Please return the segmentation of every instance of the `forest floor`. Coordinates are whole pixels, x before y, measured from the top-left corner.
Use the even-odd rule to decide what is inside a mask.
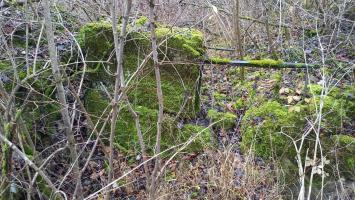
[[[159,191],[161,199],[167,199],[173,196],[177,199],[200,199],[204,198],[215,199],[222,196],[228,199],[248,197],[252,199],[276,199],[282,192],[278,191],[283,181],[277,178],[279,172],[274,162],[267,162],[259,157],[241,152],[240,143],[243,137],[241,130],[242,122],[245,112],[261,103],[260,101],[265,99],[280,102],[292,112],[297,112],[297,104],[311,98],[305,80],[315,84],[321,84],[322,78],[319,70],[308,73],[303,69],[265,69],[249,68],[245,69],[245,80],[241,81],[240,76],[241,68],[224,65],[205,65],[203,69],[203,81],[201,93],[201,111],[196,119],[181,120],[180,125],[192,124],[207,127],[213,122],[208,116],[208,111],[212,109],[222,113],[233,113],[236,117],[233,125],[227,128],[214,126],[210,127],[212,139],[216,148],[207,148],[198,153],[182,154],[168,163]],[[82,182],[85,194],[89,194],[100,189],[106,185],[107,158],[110,151],[107,146],[99,145],[95,151],[87,168],[82,175]],[[114,198],[127,199],[146,199],[146,177],[142,166],[125,177],[114,186],[115,192]],[[114,172],[114,177],[118,178],[141,164],[142,158],[138,155],[125,155],[115,151]],[[77,127],[75,138],[81,153],[80,165],[84,164],[95,141],[86,142],[90,135],[84,127],[85,117],[73,124]],[[68,150],[65,150],[48,163],[47,171],[52,180],[61,180],[66,174],[68,167]],[[65,145],[65,137],[63,131],[58,128],[57,134],[51,135],[48,144],[40,143],[46,140],[41,139],[38,145],[38,150],[44,158],[48,156],[56,149]],[[340,50],[335,54],[336,58],[345,62],[351,62],[355,58],[346,50]],[[72,41],[66,38],[57,38],[57,46],[60,52],[69,49]],[[61,188],[69,194],[73,194],[75,181],[70,176]],[[355,122],[344,124],[343,133],[355,137]],[[9,20],[4,29],[5,34],[12,32],[18,24],[16,20]],[[43,45],[36,54],[41,59],[48,58],[47,48]],[[24,170],[25,163],[20,159],[15,159],[16,171]],[[308,41],[308,52],[312,53],[312,49],[316,49],[316,37]],[[336,87],[341,88],[351,84],[351,79],[342,79]],[[23,57],[24,53],[23,47],[14,47],[16,57]],[[21,13],[14,12],[8,16],[17,19]],[[10,79],[0,72],[0,79],[5,82]],[[282,59],[290,61],[292,53],[287,53]],[[255,124],[262,123],[263,119],[253,119]],[[240,105],[239,100],[248,101],[248,104]],[[255,52],[259,50],[249,48],[247,52]],[[283,188],[293,188],[286,184]],[[61,122],[54,122],[59,126]],[[39,30],[39,26],[33,29]]]

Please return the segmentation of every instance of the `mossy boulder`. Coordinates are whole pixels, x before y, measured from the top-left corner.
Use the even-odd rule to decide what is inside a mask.
[[[254,154],[267,160],[271,158],[280,162],[280,166],[285,170],[287,176],[297,173],[297,166],[295,162],[296,151],[291,138],[299,144],[299,140],[304,132],[304,128],[307,123],[304,117],[312,117],[308,111],[315,112],[311,105],[298,105],[301,111],[296,111],[280,104],[275,101],[269,101],[253,107],[246,111],[245,115],[242,121],[242,137],[241,148],[243,152],[247,152],[251,149]],[[328,176],[326,180],[332,180],[339,175],[337,170],[339,169],[339,174],[347,179],[353,179],[355,172],[355,162],[354,158],[355,148],[355,141],[353,137],[349,135],[336,135],[337,132],[330,133],[329,130],[339,131],[339,129],[334,129],[341,120],[340,114],[345,118],[347,112],[339,111],[338,102],[334,103],[334,99],[328,100],[332,96],[327,96],[324,102],[323,113],[332,113],[333,118],[329,116],[325,115],[322,121],[322,126],[320,138],[322,146],[323,156],[330,161],[331,165],[327,164],[324,169]],[[312,131],[303,142],[303,147],[301,153],[302,158],[310,157],[314,154],[315,135]],[[338,169],[332,168],[334,162],[338,164]],[[320,178],[317,175],[316,182]]]
[[[161,148],[164,150],[178,144],[186,142],[191,137],[195,135],[193,134],[200,133],[189,146],[184,150],[188,152],[195,152],[200,151],[205,147],[210,146],[210,134],[209,130],[204,130],[204,127],[187,124],[181,129],[178,128],[177,123],[174,116],[165,113],[162,126],[163,132],[162,130]],[[133,154],[139,151],[140,148],[135,124],[135,120],[125,104],[120,104],[121,109],[117,123],[115,141],[116,147],[126,154]],[[144,136],[144,140],[146,143],[148,151],[152,153],[155,143],[156,135],[157,131],[156,126],[158,113],[158,109],[153,109],[143,106],[137,105],[133,107],[140,119],[141,130]],[[85,105],[89,113],[96,119],[95,121],[101,120],[100,125],[105,117],[99,117],[102,116],[107,116],[107,113],[103,115],[103,112],[106,108],[111,109],[109,102],[102,91],[98,90],[89,90],[85,96]],[[109,134],[109,126],[106,129],[106,134]]]
[[[253,107],[245,112],[242,122],[243,137],[242,142],[242,149],[247,150],[252,147],[256,154],[264,158],[267,158],[273,155],[281,156],[284,155],[293,159],[294,147],[288,148],[289,145],[292,145],[290,138],[286,137],[285,134],[297,140],[304,131],[303,128],[306,123],[305,118],[316,118],[316,105],[319,105],[320,96],[316,96],[309,104],[298,104],[292,107],[287,107],[282,105],[276,101],[269,101]],[[344,99],[336,99],[331,96],[325,96],[323,99],[323,107],[322,126],[321,133],[325,140],[329,137],[335,134],[341,130],[341,123],[346,121],[345,119],[350,120],[351,116],[348,115],[346,111],[351,112],[349,108],[350,104],[346,104]],[[308,140],[312,140],[313,134],[310,134]],[[313,145],[310,141],[309,145],[310,149]],[[289,150],[285,151],[285,149],[290,149],[290,153]],[[325,149],[326,151],[330,149]]]
[[[163,63],[160,67],[161,71],[161,77],[164,99],[164,108],[165,112],[173,114],[180,113],[182,117],[189,118],[193,117],[197,111],[199,102],[197,95],[200,87],[197,84],[199,76],[199,66],[192,64],[179,64],[187,60],[192,61],[200,58],[204,51],[203,44],[203,36],[201,32],[197,30],[184,28],[159,26],[156,30],[158,39],[158,43],[163,43],[159,48],[159,55],[160,61],[166,61],[167,65]],[[87,61],[98,62],[95,64],[89,63],[89,79],[91,83],[100,81],[105,83],[109,89],[113,90],[112,86],[114,81],[112,76],[106,72],[110,71],[114,73],[116,66],[114,56],[110,56],[114,49],[113,43],[112,26],[110,22],[102,21],[88,24],[82,27],[78,35],[78,39],[82,49],[84,50],[87,56]],[[145,21],[143,17],[137,20],[138,26],[128,27],[128,33],[125,45],[123,64],[124,70],[126,77],[130,77],[138,68],[142,61],[151,51],[150,35],[146,27],[141,24]],[[139,75],[135,77],[129,86],[128,91],[129,100],[136,106],[144,106],[151,109],[157,109],[156,84],[153,65],[150,59],[145,66],[139,70]]]
[[[177,57],[183,57],[191,59],[200,58],[205,50],[203,46],[203,33],[195,29],[186,28],[170,27],[159,26],[156,30],[157,41],[165,43],[159,47],[159,53],[161,57],[167,56],[170,61]],[[110,55],[114,48],[113,41],[112,26],[111,22],[104,21],[85,24],[79,31],[78,38],[80,45],[87,54],[87,61],[114,61],[114,57],[108,60]],[[151,50],[150,36],[149,31],[140,24],[146,21],[144,17],[137,20],[138,25],[133,27],[129,26],[125,46],[125,55],[132,53],[136,56],[136,60],[144,58],[144,53],[149,53]],[[125,67],[131,66],[136,69],[136,63],[126,63]],[[118,33],[120,30],[120,26],[118,26]],[[137,54],[141,52],[141,57]]]
[[[349,135],[336,135],[331,137],[332,145],[334,149],[332,155],[330,156],[332,160],[330,160],[334,163],[339,162],[339,167],[340,174],[347,175],[346,177],[349,179],[355,180],[355,138]]]
[[[322,86],[314,84],[308,86],[309,92],[313,95],[310,101],[307,106],[303,105],[304,111],[309,116],[316,115],[320,105],[321,100],[323,101],[322,114],[322,124],[325,133],[328,133],[328,135],[333,135],[341,132],[342,124],[346,124],[351,122],[351,121],[355,120],[355,106],[354,99],[355,91],[354,86],[341,89],[337,88],[333,88],[331,91],[327,91],[326,95],[322,93]]]
[[[203,52],[203,35],[199,30],[174,27],[165,27],[160,25],[156,30],[158,42],[163,44],[159,48],[159,60],[163,63],[160,67],[164,104],[164,115],[162,139],[161,144],[163,150],[179,143],[185,142],[194,132],[199,131],[201,127],[186,125],[182,130],[177,127],[176,117],[191,118],[195,116],[198,100],[196,96],[199,89],[197,84],[200,73],[198,65],[192,64],[180,64],[187,60],[192,61],[200,59]],[[86,90],[85,99],[85,105],[89,113],[94,117],[96,122],[101,119],[102,112],[108,107],[110,110],[109,101],[98,82],[103,82],[109,92],[113,92],[114,78],[106,72],[114,73],[116,66],[115,56],[110,56],[114,49],[113,43],[112,26],[110,22],[102,21],[88,24],[82,27],[78,35],[78,39],[82,49],[87,56],[89,70],[89,83],[93,89]],[[149,152],[154,146],[155,142],[158,107],[157,103],[155,74],[152,59],[148,61],[130,83],[127,89],[128,97],[134,109],[140,117],[141,128]],[[135,21],[135,26],[129,26],[125,46],[123,62],[125,77],[129,77],[135,72],[151,50],[150,34],[147,28],[147,18],[143,17]],[[128,154],[134,152],[139,149],[138,139],[134,119],[124,104],[120,104],[121,110],[117,124],[117,131],[115,139],[117,148]],[[197,151],[208,143],[206,139],[207,132],[203,131],[200,135],[186,150],[191,151]],[[170,63],[164,65],[165,61]]]
[[[241,146],[243,151],[247,152],[250,148],[254,151],[256,155],[267,159],[274,155],[281,156],[285,154],[288,158],[293,155],[293,147],[290,139],[280,132],[282,131],[292,137],[296,137],[297,130],[301,129],[303,120],[298,118],[297,114],[288,111],[288,109],[275,101],[269,101],[257,106],[248,109],[242,121],[242,139]]]

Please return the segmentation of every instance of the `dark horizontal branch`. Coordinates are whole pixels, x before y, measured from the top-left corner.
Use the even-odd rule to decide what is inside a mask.
[[[228,65],[242,67],[246,67],[267,68],[276,68],[274,69],[283,68],[302,68],[300,69],[309,68],[319,68],[319,66],[317,65],[308,64],[304,63],[298,63],[286,62],[279,60],[266,59],[262,60],[232,60],[217,58],[211,58],[209,59],[204,61],[205,64]]]

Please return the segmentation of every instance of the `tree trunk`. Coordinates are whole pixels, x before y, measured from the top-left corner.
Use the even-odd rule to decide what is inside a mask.
[[[82,187],[81,182],[81,174],[78,163],[76,160],[78,157],[77,152],[75,146],[75,140],[74,135],[71,129],[70,116],[69,117],[68,105],[63,84],[62,79],[61,71],[59,67],[58,60],[54,38],[54,32],[51,21],[50,4],[50,0],[44,0],[43,3],[47,40],[48,38],[48,45],[51,63],[52,71],[56,85],[58,99],[61,106],[61,114],[64,125],[64,129],[67,137],[68,143],[68,147],[70,151],[70,158],[73,163],[73,175],[74,173],[73,179],[76,181],[77,199],[83,199]]]
[[[242,59],[243,59],[244,55],[243,54],[243,49],[241,37],[240,28],[240,18],[239,20],[240,12],[240,7],[239,0],[234,0],[234,8],[233,17],[234,35],[234,43],[236,47],[236,50],[235,55],[238,55],[237,58]],[[241,74],[240,76],[242,81],[244,81],[245,73],[245,69],[243,68],[240,69]]]
[[[108,183],[112,182],[113,176],[113,165],[114,153],[113,155],[114,149],[113,147],[114,143],[114,137],[116,133],[116,126],[118,114],[118,110],[119,94],[123,91],[125,86],[123,70],[123,58],[124,46],[126,34],[126,30],[128,22],[128,19],[130,12],[132,4],[132,0],[126,0],[126,8],[124,13],[122,25],[120,35],[118,36],[117,28],[118,20],[117,12],[118,10],[118,0],[113,0],[112,19],[112,24],[114,40],[115,50],[117,62],[117,70],[115,76],[115,88],[114,95],[112,103],[112,117],[111,122],[110,143],[109,169],[108,172]],[[110,200],[110,193],[109,191],[111,187],[108,187],[105,197],[106,200]]]
[[[155,31],[156,27],[155,1],[153,0],[148,0],[149,8],[149,18],[150,24],[149,22],[149,27],[151,34],[151,42],[152,46],[153,58],[155,73],[157,88],[157,94],[159,110],[158,114],[157,127],[156,143],[155,150],[155,154],[159,154],[160,153],[161,139],[161,133],[163,117],[164,117],[163,110],[164,109],[163,105],[163,95],[162,91],[160,71],[158,57],[157,40]],[[156,188],[158,179],[157,174],[158,171],[160,167],[160,156],[157,156],[157,157],[155,161],[154,169],[151,178],[151,184],[149,190],[149,198],[151,199],[155,199],[156,195]]]

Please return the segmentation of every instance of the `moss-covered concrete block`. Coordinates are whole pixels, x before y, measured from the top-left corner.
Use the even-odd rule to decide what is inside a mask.
[[[171,114],[181,113],[180,117],[189,118],[193,117],[197,111],[199,102],[197,96],[199,88],[197,84],[199,76],[199,66],[192,64],[180,64],[179,62],[189,61],[200,58],[204,51],[203,44],[203,36],[201,32],[197,30],[184,28],[159,26],[156,30],[158,42],[163,44],[159,47],[159,60],[168,62],[160,66],[161,72],[161,77],[164,99],[164,111]],[[110,22],[103,21],[99,22],[90,23],[82,27],[78,35],[78,40],[83,50],[86,54],[89,68],[88,72],[91,83],[97,81],[104,82],[111,91],[114,80],[113,76],[108,75],[107,71],[114,73],[116,67],[115,60],[115,56],[111,56],[114,48],[113,43],[112,26]],[[131,76],[138,68],[142,62],[151,51],[150,35],[148,30],[143,26],[147,21],[142,18],[137,21],[138,25],[133,27],[128,27],[128,33],[125,45],[123,64],[124,70],[126,77]],[[154,67],[151,60],[149,60],[132,82],[128,89],[128,95],[132,103],[136,106],[143,106],[153,109],[157,108],[156,84],[154,72]]]
[[[204,148],[210,146],[210,130],[204,130],[204,127],[192,125],[186,125],[181,129],[178,128],[175,117],[165,113],[162,125],[162,129],[161,148],[164,150],[169,148],[175,145],[183,143],[187,141],[197,133],[199,133],[197,137],[193,141],[184,151],[191,152],[196,152],[200,151]],[[140,148],[135,124],[135,120],[124,104],[120,104],[121,110],[117,121],[115,141],[115,146],[122,152],[129,154],[133,154],[139,151]],[[140,119],[141,131],[144,135],[144,140],[147,146],[148,152],[153,152],[154,145],[155,145],[157,129],[156,127],[157,123],[158,109],[153,109],[143,106],[137,105],[133,107]],[[106,108],[110,109],[109,101],[105,98],[104,93],[99,90],[89,90],[85,96],[85,104],[87,111],[91,114],[96,123],[100,120],[99,124],[101,124],[106,117],[108,112],[101,117],[101,116]],[[109,135],[109,127],[106,127],[105,135]]]

